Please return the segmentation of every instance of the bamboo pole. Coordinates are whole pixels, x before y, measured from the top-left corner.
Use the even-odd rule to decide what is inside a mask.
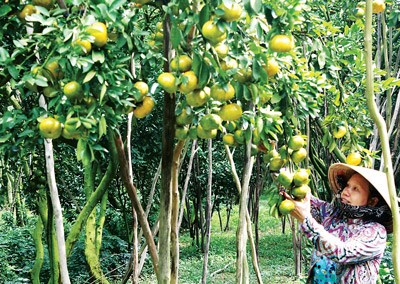
[[[400,252],[398,247],[400,242],[399,237],[400,237],[399,216],[399,209],[394,179],[392,162],[390,152],[389,138],[387,132],[386,123],[382,116],[378,111],[374,96],[374,76],[372,62],[372,0],[366,0],[366,16],[364,38],[365,42],[366,72],[366,95],[368,108],[372,118],[376,124],[381,141],[382,149],[383,153],[384,171],[387,177],[391,207],[393,219],[393,233],[392,258],[393,262],[394,276],[396,283],[400,283],[400,266],[399,262]]]

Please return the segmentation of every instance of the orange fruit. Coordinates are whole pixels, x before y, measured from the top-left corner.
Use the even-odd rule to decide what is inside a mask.
[[[286,215],[291,214],[289,213],[295,209],[295,205],[293,201],[286,199],[282,201],[279,206],[279,211],[282,215]]]
[[[269,43],[269,47],[272,51],[277,52],[287,52],[291,51],[294,47],[294,43],[292,37],[287,35],[279,34],[274,36],[273,37]]]
[[[347,132],[347,130],[345,126],[341,125],[337,127],[333,132],[333,136],[338,139],[342,138]]]
[[[199,124],[197,127],[197,136],[202,139],[212,139],[216,137],[217,133],[217,129],[207,130],[203,129],[203,127]]]
[[[37,12],[37,10],[34,5],[28,4],[26,5],[25,5],[23,9],[18,13],[18,18],[22,21],[24,22],[27,15],[28,16],[29,16]]]
[[[183,140],[187,138],[188,137],[188,133],[189,129],[187,126],[182,126],[184,127],[176,127],[175,132],[175,137],[180,140]]]
[[[56,119],[52,117],[46,117],[39,122],[39,131],[42,137],[50,139],[55,139],[61,136],[62,130],[62,124]]]
[[[181,113],[176,117],[176,123],[181,126],[186,125],[192,123],[194,116],[191,112],[189,115],[186,109],[183,109]]]
[[[144,97],[148,94],[149,90],[148,84],[142,81],[138,81],[134,83],[134,87],[139,91],[140,95],[141,96],[137,98],[137,101],[142,101]]]
[[[140,119],[143,118],[149,114],[152,110],[155,105],[155,102],[151,96],[145,96],[141,105],[140,105],[133,110],[133,114],[136,118]]]
[[[279,171],[283,166],[285,164],[285,160],[280,157],[281,156],[277,156],[275,157],[274,157],[269,161],[269,165],[270,171]]]
[[[385,9],[385,1],[383,0],[374,0],[372,3],[372,12],[376,14],[379,13],[383,12]]]
[[[300,169],[296,171],[293,176],[293,181],[296,186],[301,186],[299,185],[307,184],[309,181],[309,174],[307,170],[305,169]]]
[[[267,63],[268,64],[264,65],[264,69],[267,73],[268,76],[271,77],[275,76],[279,71],[280,70],[279,66],[277,62],[274,58],[270,58]]]
[[[225,30],[221,30],[214,21],[210,20],[206,22],[203,24],[201,31],[204,37],[209,40],[213,43],[217,43],[222,41],[226,36]]]
[[[310,187],[306,184],[302,184],[302,185],[297,186],[291,189],[291,194],[297,199],[303,199],[307,194],[307,193],[311,192],[311,191]]]
[[[181,81],[182,81],[180,85],[179,86],[179,91],[184,94],[189,94],[187,93],[191,92],[197,88],[198,83],[198,79],[194,71],[187,71],[182,74],[183,79],[182,77]]]
[[[173,71],[176,71],[185,72],[190,70],[192,66],[192,60],[189,56],[184,54],[174,58],[171,61],[170,66]]]
[[[205,89],[198,89],[193,91],[186,95],[186,100],[187,104],[193,107],[198,107],[202,106],[207,102],[209,98],[210,90],[208,87],[203,88]]]
[[[65,95],[68,99],[72,101],[81,100],[83,97],[83,93],[81,85],[77,82],[75,81],[71,81],[64,86],[63,91]]]
[[[54,60],[51,60],[47,63],[45,64],[44,69],[50,73],[52,77],[47,79],[58,79],[62,78],[63,74],[63,73],[61,70],[61,68],[56,60],[52,59]]]
[[[238,82],[244,84],[250,82],[252,78],[252,70],[249,66],[248,68],[241,68],[234,74],[233,78]]]
[[[216,114],[205,114],[200,120],[200,124],[204,130],[208,131],[219,128],[222,122],[222,120],[220,116]]]
[[[229,46],[227,44],[223,43],[219,43],[215,46],[215,50],[219,58],[226,58],[227,54],[228,56],[229,50]]]
[[[230,22],[235,21],[239,19],[241,15],[243,10],[241,6],[237,3],[234,3],[234,2],[227,6],[226,7],[225,3],[220,4],[218,7],[224,11],[224,13],[225,14],[221,15],[221,18],[228,22]]]
[[[222,120],[227,121],[231,121],[239,119],[242,115],[243,112],[241,106],[236,103],[230,103],[232,104],[227,104],[222,107],[218,113]]]
[[[50,86],[43,88],[43,95],[49,98],[52,98],[56,96],[58,92],[59,91],[55,88],[51,86]]]
[[[346,163],[350,165],[358,166],[361,162],[362,161],[362,157],[361,157],[360,153],[356,152],[351,152],[351,153],[347,155],[346,159]]]
[[[89,54],[92,49],[92,45],[90,41],[88,40],[87,40],[78,39],[73,42],[73,46],[79,46],[81,52],[85,54]]]
[[[164,90],[169,93],[175,93],[177,89],[176,82],[176,78],[172,73],[168,72],[163,72],[158,76],[157,81]]]
[[[234,133],[234,137],[235,141],[239,144],[244,144],[245,140],[244,131],[241,129],[236,129]]]
[[[107,28],[105,24],[101,22],[96,22],[89,26],[86,30],[90,35],[94,37],[94,45],[98,47],[102,47],[107,43],[108,37]]]
[[[221,69],[225,71],[232,69],[238,68],[238,63],[235,59],[231,58],[228,58],[224,60],[221,63]]]
[[[235,90],[231,84],[229,83],[225,85],[217,84],[213,85],[210,90],[210,95],[213,99],[218,101],[223,102],[233,99],[235,95]]]
[[[229,133],[224,135],[223,136],[223,143],[226,145],[231,146],[235,145],[235,139],[233,134]]]
[[[300,135],[296,135],[291,137],[290,138],[288,142],[288,147],[294,151],[298,150],[304,146],[305,142],[304,138]]]
[[[303,161],[307,156],[307,150],[305,148],[301,148],[297,150],[292,152],[291,154],[291,158],[293,162],[297,164]]]
[[[289,188],[293,181],[293,173],[290,173],[292,172],[285,170],[281,170],[277,178],[278,183],[285,187],[285,188]]]

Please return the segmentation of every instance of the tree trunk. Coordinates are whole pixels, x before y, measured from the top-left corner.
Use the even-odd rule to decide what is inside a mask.
[[[207,186],[206,203],[205,222],[206,220],[205,239],[205,244],[203,262],[203,266],[202,283],[204,284],[207,282],[208,266],[208,262],[209,250],[211,238],[211,213],[212,205],[211,203],[212,185],[212,139],[208,139],[208,181]]]
[[[193,161],[197,151],[197,140],[193,140],[190,157],[186,174],[184,186],[182,191],[182,195],[180,209],[178,225],[178,230],[180,227],[182,222],[183,216],[185,210],[184,210],[186,203],[185,201],[187,197],[186,192],[187,194],[187,189],[189,184],[191,172],[192,171]],[[190,227],[190,217],[189,202],[187,205],[188,218],[189,222],[189,229]]]
[[[132,179],[129,174],[129,167],[121,137],[118,133],[115,133],[114,140],[115,146],[117,150],[121,171],[120,170],[121,177],[125,185],[125,187],[137,214],[139,223],[142,228],[150,253],[152,260],[153,268],[159,282],[160,282],[159,276],[158,265],[159,260],[155,244],[146,215],[140,203],[139,198],[136,192],[136,188],[132,181]]]
[[[249,187],[249,183],[252,171],[253,159],[251,155],[251,143],[247,143],[246,148],[244,160],[243,173],[243,179],[241,187],[239,209],[239,222],[237,230],[237,251],[236,274],[236,283],[249,283],[249,270],[246,251],[246,245],[248,237],[247,230],[247,219],[246,217],[248,213],[247,206]]]
[[[172,177],[172,165],[174,144],[175,128],[175,94],[165,93],[164,98],[163,124],[162,143],[162,161],[161,178],[160,201],[160,216],[159,243],[160,250],[159,251],[159,273],[158,282],[161,284],[169,284],[171,279],[171,266],[170,262],[171,236],[171,193],[172,187],[171,183]],[[170,19],[168,13],[163,21],[164,47],[164,58],[166,58],[164,65],[164,71],[169,71],[169,64],[171,56],[170,27]]]
[[[368,108],[372,117],[378,128],[379,134],[381,141],[383,153],[384,171],[386,174],[388,184],[393,221],[393,229],[392,256],[394,272],[394,276],[396,283],[400,283],[400,266],[399,262],[400,258],[400,252],[399,248],[400,238],[399,213],[399,208],[397,200],[397,196],[393,173],[392,160],[391,161],[389,139],[387,133],[387,129],[385,121],[379,112],[375,102],[374,89],[374,76],[372,62],[372,0],[366,0],[366,15],[364,35],[366,60],[366,95]]]
[[[185,144],[185,140],[179,140],[175,148],[173,156],[172,173],[172,183],[171,216],[171,278],[170,283],[178,284],[179,258],[179,227],[178,223],[179,207],[179,191],[178,184],[180,163],[180,159],[183,148]]]

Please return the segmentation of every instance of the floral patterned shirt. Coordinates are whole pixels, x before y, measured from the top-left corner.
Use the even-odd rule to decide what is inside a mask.
[[[300,228],[308,239],[312,242],[314,249],[311,260],[311,266],[309,279],[307,283],[314,283],[312,279],[312,273],[317,262],[326,257],[327,262],[332,261],[336,264],[336,283],[351,284],[376,284],[380,264],[386,245],[387,232],[384,226],[378,223],[361,219],[351,219],[342,216],[336,207],[329,203],[312,196],[311,199],[311,215],[306,218],[300,226]]]

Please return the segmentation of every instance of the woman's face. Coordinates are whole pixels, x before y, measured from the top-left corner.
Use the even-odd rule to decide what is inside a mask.
[[[363,177],[357,173],[353,175],[348,181],[346,186],[341,194],[341,199],[342,203],[351,205],[356,206],[365,206],[368,204],[370,192],[369,189],[369,182]]]

